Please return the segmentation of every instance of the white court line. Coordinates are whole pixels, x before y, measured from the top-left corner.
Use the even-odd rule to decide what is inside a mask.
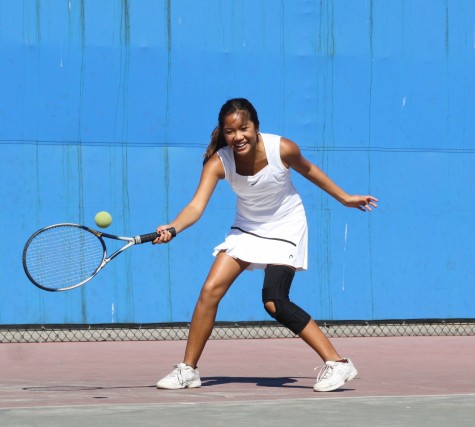
[[[475,393],[468,393],[466,394],[447,394],[425,395],[403,395],[365,396],[343,397],[322,397],[306,398],[284,399],[270,399],[227,401],[212,401],[206,402],[202,401],[190,402],[155,402],[133,403],[116,403],[110,404],[100,403],[87,405],[83,404],[72,404],[69,402],[63,405],[33,406],[23,406],[1,407],[0,412],[5,411],[30,409],[41,410],[55,409],[94,408],[98,407],[109,408],[120,408],[161,407],[167,407],[184,405],[189,406],[198,405],[196,406],[211,405],[236,406],[244,406],[277,405],[285,403],[312,402],[324,401],[327,403],[330,401],[337,403],[343,400],[397,400],[401,399],[408,400],[413,400],[417,399],[426,400],[434,398],[438,399],[470,397],[475,398]],[[186,394],[190,397],[194,397],[195,395]]]

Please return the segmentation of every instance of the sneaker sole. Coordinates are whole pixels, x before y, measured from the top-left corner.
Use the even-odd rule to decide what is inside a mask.
[[[323,388],[319,389],[315,387],[312,389],[316,392],[326,392],[335,390],[341,387],[347,382],[348,382],[352,380],[357,376],[358,372],[355,368],[351,373],[343,382],[339,383],[336,385],[331,387]]]
[[[192,383],[183,386],[177,387],[162,385],[157,384],[157,389],[161,389],[174,390],[189,388],[200,388],[201,386],[201,382],[199,379],[198,381],[190,382]]]

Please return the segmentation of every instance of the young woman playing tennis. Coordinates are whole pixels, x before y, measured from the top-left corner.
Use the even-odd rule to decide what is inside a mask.
[[[215,260],[203,286],[193,314],[183,362],[176,365],[173,371],[157,383],[158,388],[169,389],[192,388],[201,386],[197,364],[213,328],[219,303],[237,277],[245,270],[265,269],[262,297],[265,310],[275,319],[305,341],[326,362],[314,387],[314,391],[329,391],[337,389],[357,375],[357,371],[350,359],[342,358],[308,313],[289,300],[289,292],[295,271],[307,270],[307,220],[301,199],[291,181],[290,168],[296,171],[347,207],[368,211],[377,206],[378,199],[372,196],[349,195],[339,187],[315,165],[303,157],[297,145],[284,137],[260,133],[258,115],[252,104],[244,98],[230,99],[223,105],[219,114],[218,123],[205,154],[204,165],[198,187],[191,201],[170,224],[161,225],[156,230],[162,234],[153,243],[167,243],[173,238],[167,229],[173,226],[178,233],[197,222],[203,213],[219,180],[226,179],[237,194],[237,212],[228,237],[214,249]]]

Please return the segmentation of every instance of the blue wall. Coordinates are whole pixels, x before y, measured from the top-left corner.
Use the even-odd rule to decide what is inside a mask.
[[[243,0],[237,1],[147,0],[0,0],[0,149],[1,217],[0,324],[62,323],[159,322],[189,321],[202,283],[213,260],[212,247],[222,241],[233,218],[235,199],[225,182],[221,182],[202,220],[167,246],[142,245],[121,256],[85,287],[67,293],[49,294],[30,285],[20,265],[24,241],[38,228],[57,222],[77,222],[92,226],[95,212],[108,209],[114,218],[110,233],[132,235],[152,231],[158,225],[172,219],[191,198],[200,175],[202,154],[223,102],[233,96],[249,97],[260,113],[262,131],[282,134],[298,142],[305,154],[350,193],[372,193],[381,199],[380,208],[369,215],[345,208],[295,174],[295,182],[306,204],[310,230],[310,270],[296,276],[292,297],[318,319],[397,319],[475,317],[473,286],[475,255],[475,167],[475,30],[474,26],[475,2],[468,0]],[[220,305],[218,320],[270,320],[260,305],[262,272],[244,273]]]

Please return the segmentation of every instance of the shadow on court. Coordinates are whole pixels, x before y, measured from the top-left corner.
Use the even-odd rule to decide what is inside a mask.
[[[335,426],[474,426],[475,420],[475,337],[455,337],[338,338],[332,340],[342,356],[350,356],[360,372],[354,380],[335,392],[313,393],[314,368],[322,363],[305,344],[297,339],[216,340],[208,343],[199,366],[203,383],[201,388],[181,390],[157,390],[154,383],[172,369],[172,365],[180,361],[185,347],[185,341],[10,344],[0,344],[0,426],[16,427],[23,426],[102,426],[245,426],[282,426],[331,424]]]
[[[258,387],[272,387],[279,388],[283,387],[300,388],[306,388],[308,387],[299,386],[298,383],[303,378],[292,378],[288,377],[272,378],[264,377],[260,378],[256,377],[202,377],[202,387],[221,385],[232,384],[245,384],[254,385]]]

